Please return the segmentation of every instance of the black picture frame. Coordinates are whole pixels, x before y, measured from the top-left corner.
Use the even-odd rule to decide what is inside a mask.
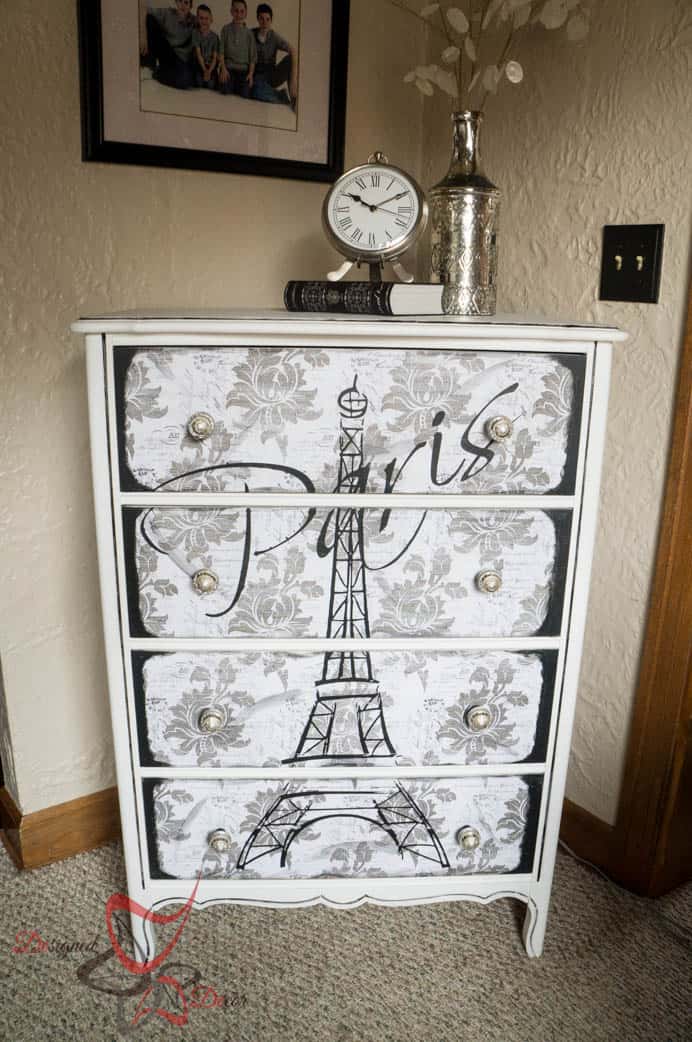
[[[278,157],[249,155],[192,148],[165,147],[160,145],[107,140],[104,122],[104,84],[102,42],[102,0],[77,0],[78,16],[82,138],[82,157],[83,161],[210,171],[331,183],[343,172],[344,153],[350,0],[321,0],[332,5],[328,96],[329,108],[325,163],[306,162]]]

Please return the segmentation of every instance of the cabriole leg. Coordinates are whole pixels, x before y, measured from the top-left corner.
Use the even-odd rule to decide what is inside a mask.
[[[138,961],[142,962],[151,960],[155,957],[156,944],[155,929],[151,921],[145,919],[138,915],[133,913],[131,916],[131,924],[134,947],[134,958]]]
[[[548,906],[543,903],[537,903],[535,899],[530,898],[527,903],[527,908],[523,928],[523,940],[527,953],[531,957],[539,957],[542,953],[547,922]]]

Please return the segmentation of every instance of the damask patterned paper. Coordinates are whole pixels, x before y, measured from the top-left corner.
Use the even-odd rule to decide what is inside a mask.
[[[557,551],[556,529],[551,512],[514,510],[303,509],[157,508],[135,513],[135,560],[140,612],[145,632],[154,636],[185,637],[261,636],[287,638],[328,635],[327,622],[334,608],[333,577],[338,583],[349,568],[361,588],[362,636],[429,637],[532,635],[539,630],[548,612]],[[192,583],[194,575],[207,568],[218,578],[218,589],[201,595]],[[482,593],[477,586],[477,576],[486,569],[498,573],[502,587],[495,593]]]
[[[279,653],[176,653],[147,657],[142,672],[149,746],[157,763],[173,766],[277,766],[296,763],[294,756],[310,718],[323,673],[323,656]],[[540,655],[505,652],[374,652],[370,654],[372,672],[379,685],[383,720],[393,750],[388,762],[397,766],[518,762],[532,754],[544,671]],[[334,723],[342,734],[331,733],[322,764],[383,762],[365,755],[356,718],[361,703],[356,690],[350,714],[339,714]],[[488,708],[491,722],[481,731],[472,730],[466,712],[475,705]],[[223,724],[210,734],[200,724],[200,714],[207,709],[219,710]]]
[[[513,872],[530,866],[529,849],[534,815],[527,782],[518,777],[404,779],[279,781],[175,780],[157,783],[152,791],[159,870],[174,877],[192,879],[200,872],[206,878],[308,878],[446,875]],[[208,835],[221,828],[227,835],[228,849],[220,854],[210,849]],[[458,840],[459,830],[467,827],[478,831],[478,846],[464,850]]]
[[[134,353],[124,380],[124,447],[126,471],[143,487],[168,491],[253,491],[334,492],[338,484],[339,414],[336,398],[356,381],[367,402],[363,435],[364,468],[358,492],[423,492],[546,493],[559,487],[565,470],[571,417],[575,404],[575,381],[571,366],[584,362],[544,354],[455,351],[288,348],[154,348]],[[195,441],[186,430],[189,419],[199,411],[212,416],[215,431],[204,441]],[[507,416],[515,427],[507,442],[491,442],[484,425],[497,414]]]

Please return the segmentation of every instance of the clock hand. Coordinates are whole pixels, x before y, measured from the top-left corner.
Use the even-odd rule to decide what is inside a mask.
[[[348,197],[357,202],[358,202],[367,207],[372,211],[374,211],[376,207],[368,203],[359,196],[351,193],[343,193]]]
[[[408,194],[408,190],[403,191],[389,198],[382,201],[381,204],[378,204],[378,208],[389,202],[397,200],[403,197]]]

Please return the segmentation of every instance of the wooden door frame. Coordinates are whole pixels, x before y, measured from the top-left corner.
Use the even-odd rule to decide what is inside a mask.
[[[616,824],[612,827],[566,800],[561,832],[566,843],[580,855],[597,864],[620,883],[639,893],[655,896],[692,877],[692,581],[692,311],[691,287],[684,340],[680,360],[668,467],[659,532],[658,546]]]

